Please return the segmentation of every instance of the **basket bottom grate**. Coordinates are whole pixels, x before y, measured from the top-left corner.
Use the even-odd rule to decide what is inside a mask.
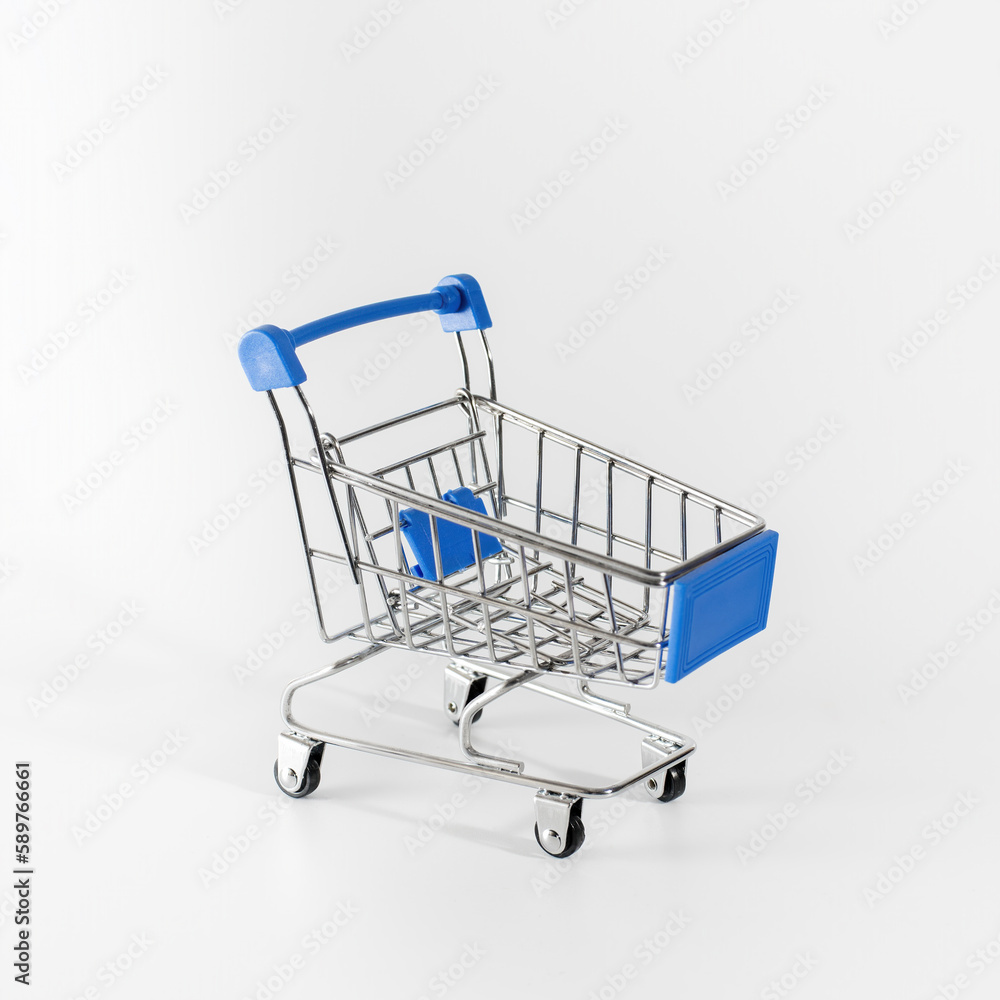
[[[647,612],[598,591],[579,577],[570,578],[571,593],[567,593],[567,578],[549,564],[533,563],[529,572],[531,583],[526,601],[521,577],[510,573],[511,560],[496,561],[498,580],[484,592],[459,596],[421,585],[406,592],[404,609],[398,590],[391,595],[394,612],[359,625],[346,634],[357,640],[486,663],[635,684],[649,680],[660,661],[665,640]],[[466,591],[476,580],[459,580]],[[591,630],[599,630],[607,635],[594,635]],[[551,616],[543,621],[538,615]]]

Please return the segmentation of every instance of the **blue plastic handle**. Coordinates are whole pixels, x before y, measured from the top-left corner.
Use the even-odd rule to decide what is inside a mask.
[[[429,293],[378,302],[337,313],[288,331],[272,325],[266,325],[247,332],[241,339],[238,352],[241,363],[253,389],[260,392],[302,384],[307,377],[296,353],[298,347],[332,333],[379,320],[425,311],[439,313],[442,329],[448,332],[491,328],[492,322],[478,282],[468,274],[448,275]]]

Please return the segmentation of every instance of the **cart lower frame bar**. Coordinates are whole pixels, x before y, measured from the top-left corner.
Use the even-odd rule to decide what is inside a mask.
[[[295,680],[286,687],[281,701],[281,718],[290,734],[326,744],[414,762],[467,774],[483,775],[553,793],[584,798],[600,798],[614,796],[631,787],[647,781],[658,772],[682,762],[696,750],[696,743],[692,739],[630,714],[630,706],[595,696],[578,696],[545,684],[537,671],[519,671],[512,675],[497,668],[475,663],[475,671],[502,682],[465,704],[459,722],[459,733],[464,752],[473,759],[461,760],[333,733],[307,725],[292,713],[292,698],[301,688],[335,676],[367,660],[388,647],[376,644]],[[515,688],[520,688],[549,697],[613,720],[643,732],[647,739],[662,743],[663,757],[620,780],[587,786],[555,778],[523,773],[523,763],[479,753],[471,743],[471,722],[483,706]],[[591,694],[583,685],[582,693]]]

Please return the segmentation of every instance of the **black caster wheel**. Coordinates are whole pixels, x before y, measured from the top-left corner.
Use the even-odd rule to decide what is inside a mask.
[[[540,836],[537,822],[534,827],[534,833],[536,841],[545,852],[555,858],[565,858],[574,854],[583,845],[585,838],[585,828],[582,819],[578,814],[570,817],[567,833],[566,842],[559,851],[554,850],[547,846]]]
[[[465,701],[462,705],[458,705],[453,702],[448,703],[447,709],[454,724],[458,726],[460,722],[460,716],[465,706],[485,691],[488,678],[484,675],[476,678],[472,680],[468,687],[468,693]],[[472,718],[473,723],[477,722],[483,714],[483,710],[478,710]]]
[[[296,790],[291,790],[283,784],[279,775],[277,758],[275,761],[273,771],[275,781],[279,788],[287,795],[294,798],[306,797],[317,789],[320,783],[321,771],[319,756],[311,754],[305,770],[305,776]]]
[[[668,769],[662,777],[656,776],[649,778],[647,784],[647,789],[652,797],[661,802],[668,802],[679,798],[684,792],[686,788],[686,761],[682,761]]]

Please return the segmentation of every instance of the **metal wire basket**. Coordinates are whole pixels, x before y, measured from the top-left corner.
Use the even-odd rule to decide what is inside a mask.
[[[289,685],[282,704],[285,724],[274,774],[283,790],[296,797],[315,790],[323,745],[331,743],[542,786],[536,798],[536,837],[547,852],[564,857],[582,843],[581,796],[614,793],[642,780],[661,801],[679,796],[693,741],[631,717],[628,706],[595,693],[592,683],[651,689],[663,679],[675,681],[766,625],[777,537],[758,516],[497,402],[494,365],[484,330],[492,325],[478,285],[469,275],[453,275],[429,293],[349,310],[289,332],[268,326],[244,335],[239,354],[253,388],[267,392],[279,425],[322,637],[327,643],[349,638],[364,644],[364,650]],[[306,380],[295,350],[311,340],[362,323],[427,309],[438,312],[445,330],[456,334],[465,382],[452,397],[340,436],[321,429],[301,384]],[[446,657],[445,709],[459,727],[464,760],[452,760],[334,735],[304,726],[291,716],[292,693],[391,646]],[[598,788],[524,775],[524,763],[482,753],[473,746],[469,731],[485,705],[517,686],[541,691],[646,730],[643,769],[624,781]],[[340,631],[329,628],[317,579],[321,562],[345,566],[357,591],[362,622]],[[488,377],[488,395],[473,393],[465,331],[477,331]],[[577,695],[557,691],[541,680],[564,675],[575,679]],[[291,419],[304,420],[306,448],[292,447]]]

